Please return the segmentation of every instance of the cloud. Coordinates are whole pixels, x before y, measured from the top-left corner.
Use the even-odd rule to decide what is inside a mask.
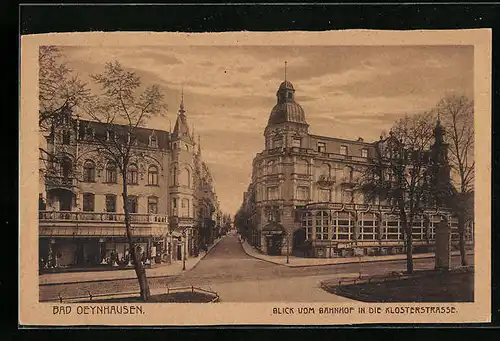
[[[204,158],[212,170],[223,209],[232,213],[236,211],[250,180],[252,158],[264,148],[264,131],[272,108],[276,103],[276,91],[284,76],[284,61],[287,60],[287,79],[294,83],[296,100],[304,109],[311,133],[355,140],[360,135],[367,141],[377,140],[382,130],[388,130],[395,120],[402,116],[430,109],[446,92],[460,92],[473,97],[473,46],[214,46],[138,46],[133,48],[111,47],[72,47],[62,48],[70,66],[86,80],[89,74],[103,71],[105,62],[117,60],[125,67],[138,73],[144,84],[160,84],[169,109],[166,117],[151,118],[149,125],[167,130],[174,125],[180,101],[182,86],[189,125],[194,125],[196,133],[201,135]]]

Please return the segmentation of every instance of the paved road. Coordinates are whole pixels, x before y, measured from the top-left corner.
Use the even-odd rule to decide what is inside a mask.
[[[227,235],[194,268],[180,275],[160,278],[149,278],[150,289],[166,288],[168,286],[176,286],[193,285],[214,290],[220,294],[221,301],[244,302],[287,301],[293,299],[297,301],[332,301],[345,299],[326,293],[319,288],[319,282],[325,279],[357,276],[360,270],[363,275],[383,274],[393,271],[404,271],[407,263],[403,260],[376,263],[344,264],[294,268],[274,264],[253,258],[245,254],[235,235]],[[62,296],[73,296],[86,295],[89,290],[94,294],[138,291],[138,285],[136,280],[115,280],[109,281],[45,286],[40,286],[40,299],[57,298],[59,292],[63,291]],[[413,261],[416,270],[434,268],[434,259],[421,259]],[[453,257],[453,263],[458,265],[459,257]]]

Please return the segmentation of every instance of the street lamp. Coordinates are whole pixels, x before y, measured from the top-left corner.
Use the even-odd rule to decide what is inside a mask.
[[[289,264],[289,237],[287,232],[285,235],[286,236],[287,248],[286,263]]]
[[[183,245],[184,243],[183,248],[183,266],[182,270],[184,271],[186,268],[185,264],[186,262],[186,229],[185,229],[182,231]]]

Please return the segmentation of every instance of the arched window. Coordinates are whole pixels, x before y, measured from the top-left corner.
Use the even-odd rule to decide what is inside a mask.
[[[116,183],[117,181],[117,171],[116,164],[113,162],[111,161],[107,163],[106,168],[106,182],[109,183]]]
[[[133,164],[129,166],[127,172],[127,184],[133,184],[131,185],[138,184],[138,169],[136,165],[134,164]]]
[[[148,169],[148,184],[151,185],[158,185],[158,167],[154,166],[156,165],[150,165]]]
[[[95,182],[95,163],[91,160],[86,160],[84,164],[83,181],[86,182]]]
[[[327,240],[328,238],[329,224],[329,216],[328,212],[324,211],[319,211],[321,212],[316,213],[316,239],[319,240]]]
[[[191,186],[191,176],[190,172],[188,168],[187,168],[183,169],[181,180],[183,182],[181,183],[183,186],[187,186],[189,189]]]

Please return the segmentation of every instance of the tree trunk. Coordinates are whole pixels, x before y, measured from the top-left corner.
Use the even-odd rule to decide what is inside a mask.
[[[461,265],[463,266],[467,266],[466,254],[465,243],[465,220],[461,214],[458,217],[458,222],[459,242],[459,246],[461,258]]]
[[[400,214],[401,224],[403,228],[403,230],[405,234],[406,248],[407,264],[407,273],[412,275],[413,271],[413,267],[412,248],[412,244],[413,242],[411,230],[408,225],[407,215],[405,210],[404,208],[400,208]]]
[[[139,257],[137,257],[137,251],[132,239],[130,216],[127,203],[128,201],[127,199],[128,197],[126,179],[126,172],[123,175],[123,191],[122,195],[123,199],[123,207],[125,215],[125,220],[126,234],[129,246],[131,256],[134,263],[134,267],[139,284],[140,290],[140,294],[141,298],[145,301],[149,300],[150,295],[150,291],[146,275],[146,272]]]

